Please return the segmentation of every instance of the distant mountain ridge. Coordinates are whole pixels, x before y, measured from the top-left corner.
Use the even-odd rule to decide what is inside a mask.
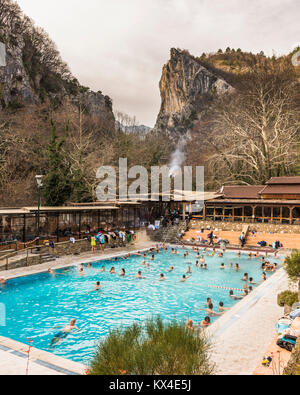
[[[170,52],[170,59],[163,67],[160,83],[161,105],[154,130],[158,132],[163,132],[175,139],[188,135],[193,128],[193,126],[203,115],[208,108],[213,106],[214,101],[219,97],[233,93],[237,89],[239,89],[239,82],[242,77],[248,73],[251,73],[257,64],[279,67],[281,62],[291,62],[292,57],[300,48],[296,48],[291,54],[277,58],[274,56],[269,58],[262,52],[255,54],[244,52],[240,49],[235,50],[228,48],[223,52],[222,50],[212,54],[207,54],[203,53],[199,58],[192,55],[186,50],[172,48]],[[300,81],[300,67],[296,67],[294,72],[298,73]]]

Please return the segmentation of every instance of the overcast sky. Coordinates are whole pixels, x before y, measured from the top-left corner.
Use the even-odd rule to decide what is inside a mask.
[[[67,61],[73,73],[81,83],[110,96],[113,100],[114,108],[135,116],[142,123],[153,127],[160,107],[159,83],[162,67],[169,59],[169,51],[171,47],[187,49],[194,55],[200,55],[204,52],[211,52],[228,47],[239,48],[248,51],[282,54],[287,53],[300,43],[299,21],[300,7],[300,0],[83,0],[17,0],[24,12],[49,33],[61,52],[63,59]]]

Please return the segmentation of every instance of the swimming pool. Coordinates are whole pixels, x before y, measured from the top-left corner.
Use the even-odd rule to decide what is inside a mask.
[[[155,254],[155,260],[151,262],[151,253],[146,260],[150,265],[149,269],[142,265],[143,257],[133,256],[126,260],[119,258],[116,262],[110,259],[94,262],[92,268],[84,268],[84,276],[79,275],[79,267],[57,270],[55,276],[45,273],[9,280],[6,285],[0,287],[0,303],[4,303],[6,310],[6,326],[0,328],[0,335],[25,343],[29,337],[33,342],[32,346],[78,362],[88,363],[93,356],[96,343],[107,335],[110,329],[120,325],[128,325],[135,321],[141,321],[154,315],[160,315],[166,320],[175,319],[184,320],[191,319],[198,324],[207,314],[204,310],[207,297],[212,297],[215,312],[221,300],[227,308],[237,303],[229,297],[229,290],[217,287],[242,288],[244,283],[241,279],[245,272],[259,284],[261,280],[262,272],[260,259],[250,258],[245,253],[239,258],[236,252],[226,252],[224,258],[204,256],[209,270],[201,270],[196,267],[196,252],[189,250],[189,257],[183,258],[184,251],[180,247],[178,256],[165,251]],[[82,330],[78,333],[70,335],[53,350],[48,349],[51,339],[58,330],[52,327],[67,324],[72,317],[77,319],[76,325]],[[189,265],[192,267],[192,276],[184,283],[179,282]],[[113,265],[119,274],[123,267],[126,271],[126,277],[109,274],[109,270]],[[92,291],[97,280],[105,285],[99,294]],[[239,264],[241,268],[239,272],[229,268],[230,262]],[[133,278],[140,269],[145,279],[139,280]],[[271,257],[267,260],[280,264],[280,259]],[[165,273],[166,281],[158,281],[161,273]],[[169,274],[168,269],[171,265],[176,268]],[[106,273],[99,272],[102,266],[106,267]],[[220,265],[225,262],[226,270],[221,270]]]

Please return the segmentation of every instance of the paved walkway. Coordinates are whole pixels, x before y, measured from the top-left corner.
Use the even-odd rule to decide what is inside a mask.
[[[286,273],[281,269],[259,287],[253,291],[250,295],[241,301],[214,323],[208,332],[210,334],[213,346],[211,354],[212,360],[216,365],[216,373],[220,375],[252,375],[255,369],[263,357],[266,350],[276,335],[275,325],[277,321],[283,314],[283,309],[277,305],[277,294],[282,291],[288,289],[288,279]]]
[[[279,241],[283,244],[284,248],[291,249],[296,248],[300,249],[300,234],[290,233],[283,233],[285,234],[277,233],[272,234],[268,233],[256,233],[254,238],[250,233],[247,238],[246,246],[254,246],[258,247],[257,244],[260,241],[266,241],[268,245],[272,245],[274,241]],[[228,240],[232,245],[239,245],[239,237],[242,232],[232,231],[224,231],[220,230],[214,232],[214,234],[224,240]],[[200,236],[206,239],[209,232],[207,229],[203,234],[198,230],[192,229],[186,233],[183,240],[191,240],[192,238],[196,238]]]

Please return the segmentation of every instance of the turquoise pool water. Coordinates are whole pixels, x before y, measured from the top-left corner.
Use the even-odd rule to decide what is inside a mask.
[[[0,328],[0,335],[25,343],[28,338],[32,339],[34,347],[52,352],[57,355],[79,362],[86,363],[92,358],[97,341],[107,335],[110,329],[122,324],[127,325],[158,314],[167,320],[175,318],[181,320],[191,319],[198,324],[207,314],[204,310],[207,297],[212,297],[215,312],[221,300],[227,308],[237,303],[229,297],[229,290],[216,287],[242,288],[244,283],[241,279],[246,271],[257,283],[261,282],[262,271],[260,259],[249,259],[245,253],[239,259],[236,252],[227,252],[223,258],[204,256],[209,270],[202,270],[195,267],[196,253],[190,250],[187,258],[183,258],[184,249],[179,248],[179,256],[163,251],[155,255],[155,261],[150,261],[152,255],[148,255],[146,261],[150,263],[150,269],[142,265],[143,257],[133,256],[126,260],[118,258],[118,261],[106,260],[93,263],[93,267],[84,269],[85,276],[80,276],[78,267],[55,271],[55,276],[45,273],[11,280],[4,286],[0,286],[0,303],[4,303],[6,310],[6,326]],[[53,350],[48,349],[53,335],[59,331],[52,327],[67,324],[72,317],[77,319],[76,325],[82,330],[78,333],[70,335]],[[181,276],[186,273],[189,263],[192,267],[192,276],[184,283],[180,283]],[[126,271],[125,278],[108,273],[113,265],[119,274],[123,267]],[[99,294],[92,291],[97,280],[105,285]],[[239,264],[241,268],[240,273],[228,267],[230,262]],[[140,269],[145,279],[139,280],[133,278]],[[270,262],[277,262],[280,266],[280,258],[269,257]],[[165,273],[166,281],[158,281],[161,273]],[[219,265],[224,262],[227,266],[225,270],[221,270]],[[176,269],[170,274],[168,269],[172,264]],[[107,271],[103,274],[99,269],[104,265]]]

